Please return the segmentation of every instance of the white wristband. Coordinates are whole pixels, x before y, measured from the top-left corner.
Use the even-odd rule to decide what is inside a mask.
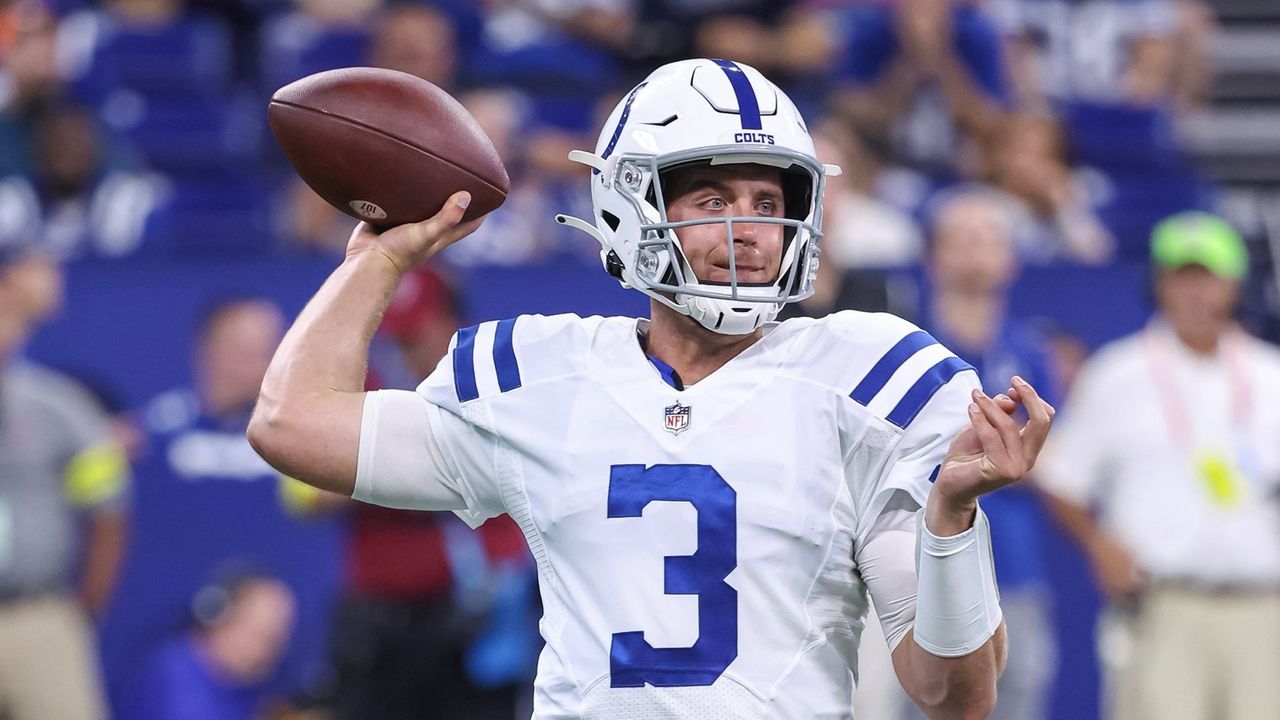
[[[917,513],[917,563],[918,589],[914,641],[931,654],[941,657],[958,657],[974,652],[993,636],[1003,618],[995,578],[988,519],[979,507],[972,528],[954,536],[940,537],[933,535],[924,524],[924,508]]]

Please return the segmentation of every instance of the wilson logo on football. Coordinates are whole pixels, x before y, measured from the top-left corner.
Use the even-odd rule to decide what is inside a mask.
[[[368,201],[360,200],[355,200],[348,203],[352,210],[362,217],[372,220],[380,220],[387,218],[387,213],[378,205]]]

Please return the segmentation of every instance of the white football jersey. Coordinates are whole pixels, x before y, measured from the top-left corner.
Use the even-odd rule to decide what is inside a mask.
[[[857,645],[866,611],[866,589],[853,558],[895,490],[922,506],[950,441],[967,423],[969,392],[979,384],[971,368],[910,323],[890,315],[841,312],[820,320],[796,319],[767,326],[762,339],[697,384],[679,391],[646,356],[636,335],[646,321],[626,318],[524,316],[462,329],[442,364],[418,389],[431,405],[432,430],[468,508],[458,513],[473,524],[506,511],[520,524],[536,560],[545,612],[540,628],[545,641],[535,687],[535,718],[643,719],[849,718]]]

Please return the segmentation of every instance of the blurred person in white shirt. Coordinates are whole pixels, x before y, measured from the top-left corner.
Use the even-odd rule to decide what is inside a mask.
[[[1061,426],[1041,465],[1041,485],[1053,494],[1059,516],[1081,544],[1110,603],[1110,627],[1122,629],[1105,635],[1100,654],[1112,673],[1112,717],[1117,719],[1226,720],[1280,717],[1280,557],[1280,519],[1275,502],[1280,473],[1280,350],[1246,333],[1232,318],[1249,259],[1239,235],[1221,219],[1202,213],[1181,213],[1156,226],[1152,243],[1157,313],[1145,328],[1102,349],[1084,367],[1063,411]]]

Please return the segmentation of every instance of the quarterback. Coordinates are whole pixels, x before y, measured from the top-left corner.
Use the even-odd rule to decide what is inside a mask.
[[[256,448],[281,471],[331,491],[392,507],[453,511],[473,525],[504,512],[519,522],[539,569],[545,643],[535,684],[535,719],[850,718],[856,650],[871,594],[905,690],[933,718],[985,718],[992,706],[1006,647],[985,519],[977,497],[1021,478],[1030,470],[1049,430],[1054,410],[1017,377],[1006,394],[985,396],[972,369],[919,329],[891,315],[841,312],[819,320],[773,321],[782,306],[809,296],[817,268],[824,178],[839,169],[819,163],[803,120],[785,94],[753,68],[723,60],[688,60],[660,67],[621,101],[606,123],[594,152],[570,155],[589,168],[594,221],[556,217],[597,239],[606,271],[652,299],[649,319],[526,315],[459,330],[449,354],[416,391],[362,392],[368,342],[401,275],[477,227],[459,222],[470,197],[460,192],[433,219],[376,234],[358,226],[343,261],[300,315],[272,361],[248,435]]]

